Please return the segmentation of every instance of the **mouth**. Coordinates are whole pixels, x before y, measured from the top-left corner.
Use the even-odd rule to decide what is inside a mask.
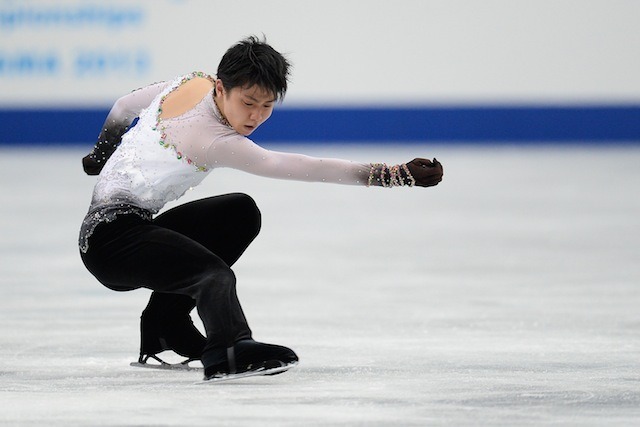
[[[244,125],[243,127],[246,132],[248,133],[252,133],[257,127],[258,126],[250,125]]]

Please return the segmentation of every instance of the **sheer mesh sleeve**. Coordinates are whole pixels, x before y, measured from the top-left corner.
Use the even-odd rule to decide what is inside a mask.
[[[361,163],[339,159],[313,157],[301,154],[272,151],[262,148],[248,139],[239,135],[234,137],[219,139],[208,148],[206,155],[208,164],[214,168],[219,167],[229,167],[265,177],[312,182],[325,182],[355,185],[367,185],[368,179],[372,165],[367,163]]]
[[[153,99],[165,89],[169,83],[165,82],[160,82],[136,90],[120,98],[115,102],[108,115],[104,123],[96,143],[89,155],[83,158],[83,166],[86,173],[90,175],[96,175],[100,173],[104,164],[119,145],[122,137],[132,123],[138,116],[143,109],[150,105]]]

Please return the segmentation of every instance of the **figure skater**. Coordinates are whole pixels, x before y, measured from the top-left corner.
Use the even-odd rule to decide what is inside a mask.
[[[247,138],[271,116],[275,104],[281,102],[287,89],[290,62],[263,40],[250,36],[233,46],[222,57],[215,76],[194,72],[169,81],[151,84],[118,99],[110,110],[94,148],[83,160],[84,171],[90,175],[98,175],[89,210],[82,224],[79,239],[81,257],[88,270],[105,286],[116,291],[127,291],[143,287],[153,291],[148,304],[141,316],[141,363],[165,350],[171,350],[191,360],[202,360],[205,379],[216,379],[235,374],[283,371],[297,363],[298,356],[289,347],[255,342],[236,293],[236,276],[231,268],[260,231],[261,213],[250,195],[236,193],[215,196],[181,205],[157,215],[167,202],[178,199],[189,189],[196,186],[214,169],[228,167],[271,178],[365,186],[434,186],[442,180],[443,170],[439,161],[418,158],[401,165],[371,164],[266,150]],[[195,306],[202,321],[206,337],[194,326],[190,313]]]

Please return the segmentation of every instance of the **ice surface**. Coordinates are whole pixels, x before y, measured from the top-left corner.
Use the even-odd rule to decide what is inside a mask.
[[[79,162],[85,149],[0,150],[0,234],[0,422],[4,425],[389,425],[631,425],[640,423],[640,152],[640,147],[452,147],[437,145],[330,147],[275,147],[312,154],[391,163],[435,155],[445,166],[445,180],[436,189],[381,189],[270,180],[228,170],[215,171],[183,201],[231,191],[251,193],[263,212],[263,232],[236,265],[240,297],[257,340],[289,345],[299,354],[302,364],[285,374],[205,386],[194,385],[200,373],[145,370],[128,366],[138,357],[138,318],[150,292],[115,293],[99,285],[82,266],[76,246],[77,231],[88,205],[94,178],[83,175]]]

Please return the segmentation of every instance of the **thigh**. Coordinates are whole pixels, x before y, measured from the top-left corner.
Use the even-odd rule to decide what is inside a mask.
[[[199,243],[175,231],[161,227],[145,221],[130,221],[118,219],[112,223],[100,225],[90,239],[89,250],[83,257],[86,266],[100,282],[111,289],[120,290],[128,290],[143,287],[162,292],[178,293],[194,296],[197,290],[193,288],[205,276],[217,271],[228,275],[229,267],[223,260]]]
[[[240,193],[233,193],[202,199],[188,203],[169,210],[155,218],[153,222],[155,225],[175,231],[201,244],[224,260],[229,266],[233,265],[259,232],[261,225],[261,214],[253,199],[248,195]]]

